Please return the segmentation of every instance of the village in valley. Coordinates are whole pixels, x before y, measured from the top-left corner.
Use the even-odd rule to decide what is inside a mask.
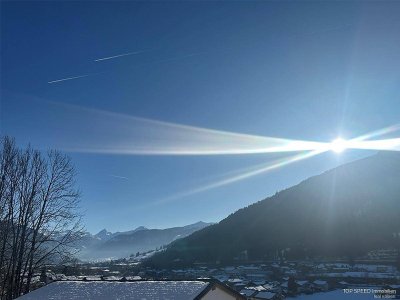
[[[321,260],[289,261],[282,260],[261,262],[238,261],[238,263],[227,266],[204,264],[199,263],[189,268],[157,269],[146,267],[142,264],[142,260],[151,256],[157,251],[150,251],[132,256],[126,259],[112,260],[93,263],[78,263],[60,266],[50,266],[40,274],[36,274],[34,281],[36,288],[55,281],[114,282],[136,282],[149,281],[153,282],[174,281],[193,281],[216,282],[224,284],[242,295],[247,299],[261,299],[276,300],[303,297],[316,294],[321,295],[329,295],[326,293],[335,293],[339,295],[355,293],[363,294],[367,297],[394,298],[400,294],[400,268],[396,265],[397,251],[393,249],[373,251],[366,256],[356,261],[350,261],[343,258],[336,261],[325,262]]]

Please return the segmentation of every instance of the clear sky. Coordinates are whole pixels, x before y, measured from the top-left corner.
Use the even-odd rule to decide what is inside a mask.
[[[103,228],[113,231],[131,229],[140,225],[155,228],[183,225],[200,221],[219,221],[234,211],[341,163],[372,154],[368,151],[347,151],[339,155],[330,152],[235,182],[203,191],[198,190],[239,174],[248,167],[291,156],[295,154],[197,155],[146,155],[128,152],[133,147],[166,145],[173,147],[191,139],[199,130],[145,120],[140,118],[246,134],[301,140],[328,142],[339,136],[350,138],[398,123],[400,118],[400,2],[305,1],[235,2],[108,2],[78,1],[28,2],[1,2],[1,134],[13,135],[21,146],[31,142],[38,149],[58,148],[69,152],[78,172],[77,183],[82,192],[82,208],[85,212],[85,227],[93,233]],[[207,130],[205,140],[212,144],[214,136]]]

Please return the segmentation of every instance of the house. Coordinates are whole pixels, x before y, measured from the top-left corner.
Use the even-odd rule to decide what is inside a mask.
[[[327,291],[329,287],[327,281],[321,280],[315,280],[313,283],[314,286],[316,290],[323,291]]]
[[[238,278],[231,278],[233,279],[228,279],[228,281],[226,281],[230,284],[234,284],[241,283],[244,281],[242,279]]]
[[[273,282],[263,285],[264,289],[267,291],[269,291],[275,293],[281,293],[282,291],[282,289],[279,283],[280,282]]]
[[[337,286],[341,288],[347,288],[349,284],[345,281],[341,281],[337,283]]]
[[[397,295],[400,295],[400,284],[393,284],[391,285],[385,286],[385,289],[388,289],[396,292],[393,294]]]
[[[275,293],[263,291],[262,292],[258,292],[257,294],[252,296],[250,299],[259,300],[275,300],[280,299],[279,295]]]
[[[246,284],[242,282],[243,283],[237,283],[233,285],[233,287],[236,291],[240,291],[242,289],[246,287]]]
[[[81,280],[86,281],[99,281],[103,279],[99,276],[85,276],[81,278],[83,279]]]
[[[135,281],[131,282],[97,281],[56,281],[20,297],[17,299],[24,300],[43,300],[50,299],[67,300],[71,299],[80,300],[102,300],[123,299],[140,300],[145,299],[150,300],[186,300],[190,299],[197,300],[216,300],[220,299],[229,300],[245,300],[246,297],[224,285],[215,281],[205,282],[207,281]]]
[[[297,281],[297,288],[298,292],[303,293],[311,293],[312,291],[312,284],[310,283],[306,280],[301,280],[303,281]]]
[[[241,294],[246,297],[250,298],[252,296],[257,293],[257,291],[252,289],[243,289],[240,291],[240,295]]]
[[[246,278],[251,281],[259,281],[257,282],[263,281],[263,283],[265,283],[267,276],[265,274],[259,273],[249,273],[245,275]]]
[[[225,282],[228,281],[229,277],[228,276],[219,274],[220,275],[216,275],[212,276],[212,277],[221,282]]]
[[[143,279],[139,276],[128,276],[126,277],[125,277],[127,281],[136,281],[141,280]]]

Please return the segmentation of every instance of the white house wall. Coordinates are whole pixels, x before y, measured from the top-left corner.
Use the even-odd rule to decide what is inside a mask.
[[[212,289],[204,296],[200,299],[205,300],[236,300],[236,297],[229,294],[225,291],[218,287],[217,286],[214,290]]]

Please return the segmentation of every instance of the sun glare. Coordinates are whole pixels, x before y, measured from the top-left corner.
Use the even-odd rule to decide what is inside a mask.
[[[340,153],[344,151],[347,147],[347,142],[344,140],[340,138],[337,138],[337,139],[331,142],[330,146],[331,150],[337,153]]]

